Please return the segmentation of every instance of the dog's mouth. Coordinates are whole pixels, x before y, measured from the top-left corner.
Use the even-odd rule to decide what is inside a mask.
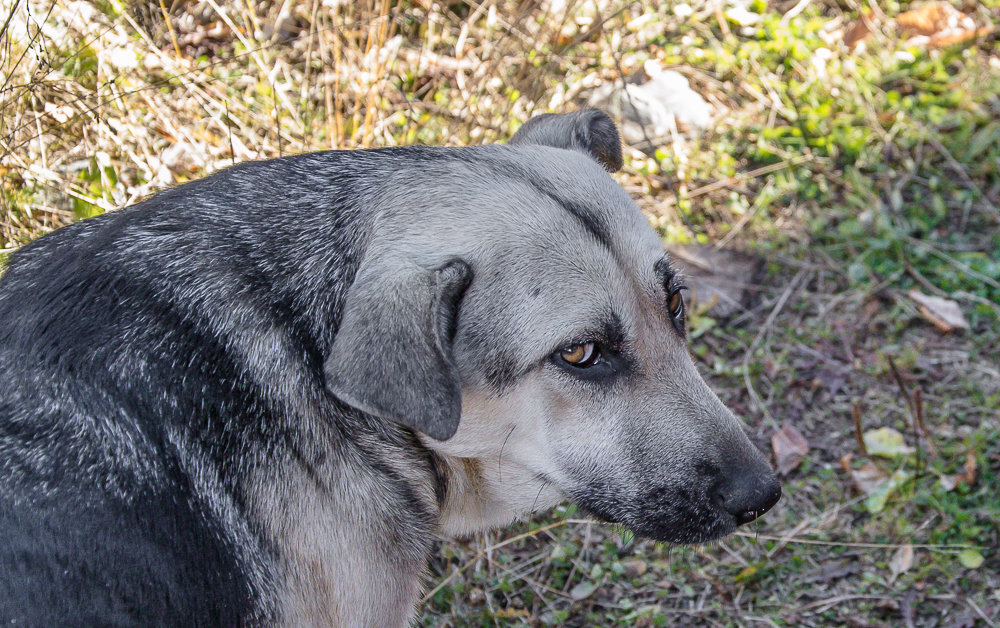
[[[681,514],[664,519],[645,519],[633,522],[621,522],[638,536],[647,538],[656,541],[680,545],[688,545],[705,543],[723,538],[735,532],[737,525],[730,517],[713,514],[699,519],[685,514]]]
[[[608,487],[592,488],[573,492],[570,497],[582,509],[599,520],[624,526],[639,536],[662,542],[681,545],[706,543],[733,534],[738,526],[754,520],[771,508],[780,496],[780,490],[764,497],[758,509],[748,512],[732,512],[714,490],[697,493],[688,488],[662,486],[630,499],[624,495],[624,491],[615,492]]]
[[[604,522],[623,526],[638,536],[660,542],[682,545],[703,543],[719,539],[736,531],[737,524],[734,518],[707,509],[686,507],[681,509],[669,509],[661,507],[650,509],[638,504],[629,506],[605,501],[589,499],[578,496],[573,501],[583,510],[595,518]]]

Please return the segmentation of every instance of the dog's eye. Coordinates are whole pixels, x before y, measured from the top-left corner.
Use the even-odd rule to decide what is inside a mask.
[[[680,288],[670,295],[668,305],[671,316],[678,317],[683,313],[684,304],[684,300],[680,290]]]
[[[584,368],[592,366],[600,359],[601,355],[599,348],[594,342],[587,342],[569,346],[561,350],[559,353],[560,358],[570,365],[580,368]]]

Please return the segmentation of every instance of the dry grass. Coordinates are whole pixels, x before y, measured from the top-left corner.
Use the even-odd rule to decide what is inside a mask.
[[[237,162],[322,149],[343,149],[413,143],[462,144],[498,141],[510,134],[512,126],[538,108],[547,109],[554,92],[553,76],[573,61],[552,51],[595,36],[577,25],[596,23],[598,10],[575,7],[540,9],[532,3],[491,2],[472,7],[464,4],[320,2],[238,2],[108,3],[8,0],[2,5],[0,115],[0,164],[4,177],[0,248],[9,249],[80,215],[125,206],[160,189]]]

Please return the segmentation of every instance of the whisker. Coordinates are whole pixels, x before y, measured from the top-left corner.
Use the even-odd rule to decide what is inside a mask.
[[[543,480],[543,484],[541,485],[529,511],[529,513],[534,512],[536,505],[542,491],[549,483],[547,480]]]
[[[506,444],[513,432],[516,428],[516,425],[513,425],[507,434],[502,444],[501,449],[499,453],[498,460],[498,480],[501,487],[502,487],[502,457],[504,449]]]

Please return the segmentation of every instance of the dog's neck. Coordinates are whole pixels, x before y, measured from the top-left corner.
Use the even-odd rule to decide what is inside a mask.
[[[460,536],[505,526],[536,511],[547,509],[559,503],[564,497],[554,486],[518,465],[505,461],[500,462],[496,459],[455,457],[436,453],[439,481],[443,483],[444,490],[440,491],[439,530],[444,537]]]

